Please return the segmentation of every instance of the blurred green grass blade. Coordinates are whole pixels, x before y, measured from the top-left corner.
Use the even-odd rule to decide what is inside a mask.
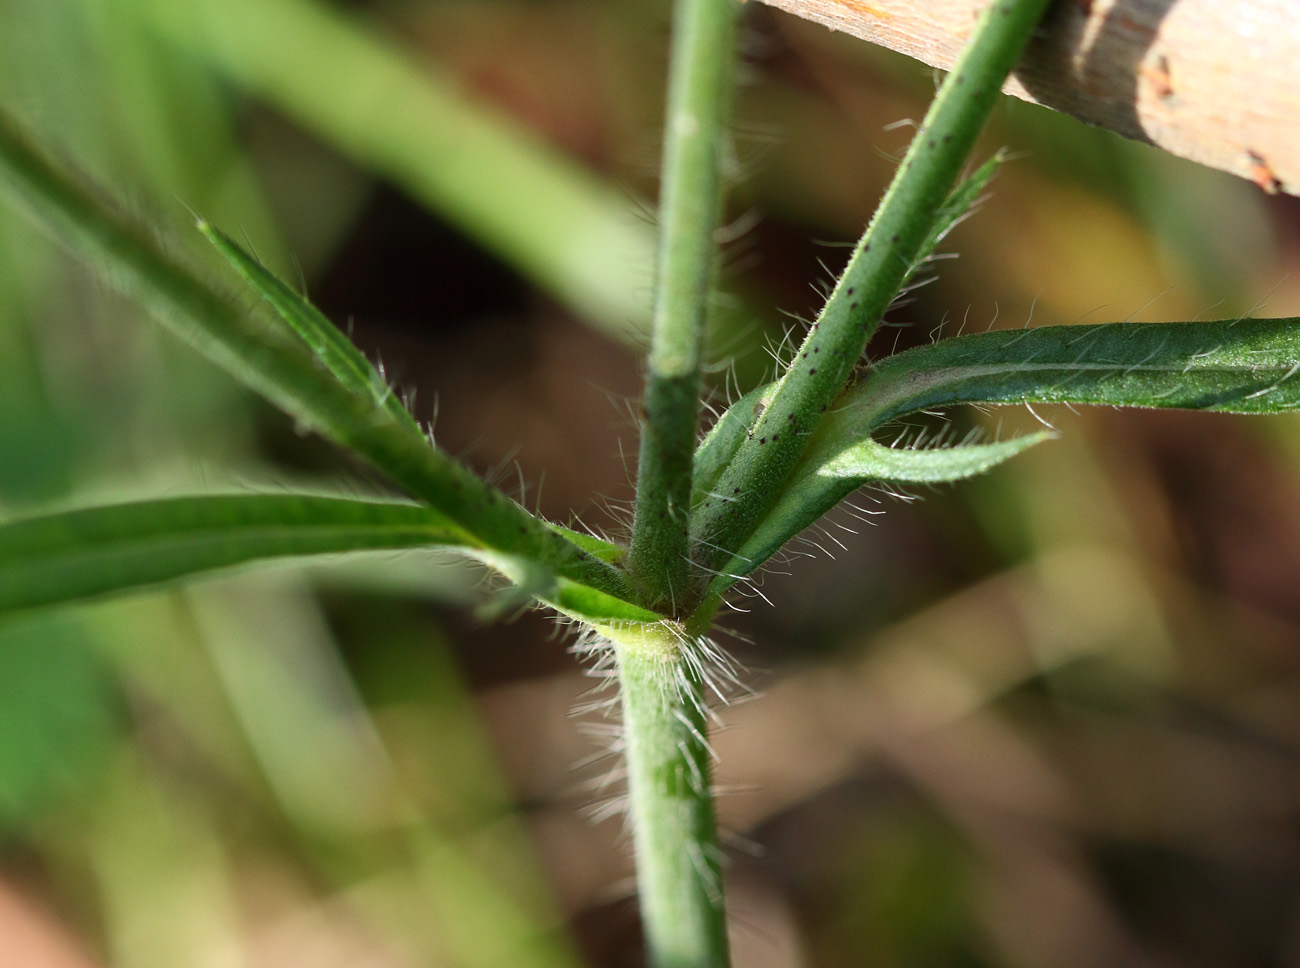
[[[709,594],[716,595],[764,563],[783,546],[858,488],[873,483],[888,485],[932,484],[951,482],[975,476],[1051,437],[1049,433],[1041,432],[1002,442],[923,449],[889,447],[840,425],[838,439],[819,436],[806,458],[802,461],[757,530],[710,585]]]
[[[876,364],[838,403],[830,422],[875,426],[895,417],[925,409],[963,403],[1075,403],[1130,407],[1170,408],[1254,414],[1286,412],[1300,408],[1300,318],[1243,319],[1152,324],[1118,323],[1083,326],[1056,326],[961,336],[903,352]]]
[[[361,454],[406,490],[439,510],[484,548],[490,548],[505,559],[520,559],[552,576],[585,585],[621,600],[633,595],[623,574],[571,542],[429,443],[409,422],[395,420],[367,394],[359,395],[338,381],[296,338],[257,315],[243,313],[151,238],[114,214],[109,207],[61,171],[0,114],[0,185],[10,187],[38,224],[62,238],[76,253],[107,272],[112,282],[145,305],[160,322],[235,377],[297,419]]]
[[[114,687],[110,670],[96,648],[96,641],[78,617],[51,612],[24,621],[0,624],[0,771],[0,829],[7,838],[47,823],[52,809],[72,801],[82,802],[95,788],[94,783],[118,753],[126,725],[122,697]]]
[[[320,3],[296,0],[133,0],[128,5],[148,24],[245,89],[277,108],[366,168],[389,179],[598,326],[623,338],[644,332],[649,320],[648,289],[655,251],[653,230],[638,221],[626,197],[504,118],[466,100],[454,86],[374,31]]]
[[[470,537],[433,510],[417,505],[301,495],[219,495],[155,500],[69,511],[0,524],[0,611],[60,603],[158,583],[260,559],[368,550],[442,546],[476,548]]]
[[[204,220],[199,220],[198,229],[243,279],[262,296],[275,312],[309,348],[343,386],[362,397],[368,396],[398,423],[417,433],[421,433],[414,419],[381,374],[340,330],[313,305],[279,279],[228,236]]]

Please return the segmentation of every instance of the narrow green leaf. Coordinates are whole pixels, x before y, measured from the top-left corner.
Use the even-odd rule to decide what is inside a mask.
[[[550,572],[536,563],[488,549],[432,508],[407,503],[297,494],[275,495],[238,494],[185,497],[80,509],[0,523],[0,612],[64,603],[158,584],[258,560],[376,550],[441,547],[474,558],[519,583],[522,589],[567,613],[596,621],[657,621],[657,615],[614,596]]]
[[[1119,323],[1082,326],[1056,326],[961,336],[903,352],[876,364],[838,403],[828,423],[876,427],[895,417],[925,409],[963,403],[1079,403],[1131,407],[1172,408],[1257,414],[1284,412],[1300,408],[1300,317],[1147,324]]]
[[[923,449],[890,447],[864,436],[860,438],[850,426],[838,425],[839,438],[825,437],[816,442],[752,537],[716,576],[708,591],[714,596],[764,563],[784,545],[859,487],[873,483],[896,485],[946,483],[975,476],[1051,437],[1044,431],[1003,442]]]
[[[278,278],[228,236],[204,220],[199,220],[198,229],[235,270],[272,308],[344,387],[361,396],[368,396],[397,422],[418,433],[418,425],[379,371],[335,325],[314,306]]]
[[[265,558],[446,545],[476,551],[474,540],[435,511],[417,505],[301,495],[224,495],[164,499],[67,511],[0,524],[0,611],[59,603],[139,587]]]

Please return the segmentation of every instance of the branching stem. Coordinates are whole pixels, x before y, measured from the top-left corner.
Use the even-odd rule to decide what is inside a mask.
[[[966,49],[943,84],[883,200],[823,310],[713,490],[716,497],[702,505],[692,525],[699,560],[714,569],[724,562],[730,550],[739,549],[759,524],[804,449],[807,440],[844,384],[916,259],[999,94],[1002,83],[1016,63],[1049,0],[997,0],[985,9]]]

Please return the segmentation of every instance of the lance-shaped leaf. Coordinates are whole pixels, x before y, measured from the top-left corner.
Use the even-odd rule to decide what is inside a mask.
[[[831,434],[820,434],[754,534],[712,581],[709,591],[711,595],[720,593],[740,578],[758,568],[788,542],[859,487],[874,483],[889,485],[934,484],[956,481],[982,473],[1052,436],[1045,431],[1002,442],[923,449],[890,447],[862,434],[862,428],[840,423]]]
[[[1058,326],[961,336],[903,352],[874,365],[837,403],[828,422],[875,428],[896,417],[930,408],[963,403],[1076,403],[1131,407],[1192,409],[1251,414],[1286,412],[1300,407],[1300,318],[1247,319],[1147,324],[1120,323],[1082,326]]]
[[[734,553],[709,590],[714,595],[767,560],[784,543],[861,484],[870,482],[927,483],[959,479],[985,470],[1045,438],[1040,434],[996,444],[923,451],[886,448],[869,437],[890,420],[923,410],[958,404],[1072,403],[1127,407],[1172,408],[1254,414],[1300,410],[1300,318],[1149,324],[1123,323],[996,332],[958,337],[900,353],[875,365],[838,399],[775,503],[749,541]],[[699,447],[694,492],[700,503],[735,499],[715,488],[718,476],[772,390],[771,385],[754,389],[725,413]]]
[[[7,120],[0,115],[0,185],[10,186],[38,225],[52,232],[75,252],[106,271],[115,285],[142,303],[160,323],[250,388],[302,422],[363,456],[411,494],[433,506],[481,545],[508,559],[526,560],[559,577],[629,602],[634,595],[624,574],[559,534],[435,447],[406,419],[396,418],[367,391],[359,392],[339,379],[279,322],[245,312],[163,248],[149,233],[139,230],[110,210],[96,195],[62,171]]]
[[[259,560],[364,551],[441,547],[481,560],[566,612],[599,621],[652,621],[656,616],[592,588],[552,575],[533,562],[493,552],[432,508],[406,503],[296,494],[276,495],[198,495],[74,510],[0,523],[0,612],[69,602],[152,585]]]
[[[255,290],[325,366],[341,385],[364,397],[368,395],[396,421],[419,433],[418,425],[379,371],[341,331],[313,305],[278,278],[227,235],[204,220],[199,220],[198,229],[244,280]]]

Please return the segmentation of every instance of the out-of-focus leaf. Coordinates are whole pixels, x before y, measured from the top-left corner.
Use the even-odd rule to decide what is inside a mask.
[[[79,622],[67,616],[45,615],[25,621],[0,625],[0,767],[0,826],[19,824],[49,808],[52,798],[74,793],[94,777],[113,748],[118,734],[117,700],[110,679]]]

